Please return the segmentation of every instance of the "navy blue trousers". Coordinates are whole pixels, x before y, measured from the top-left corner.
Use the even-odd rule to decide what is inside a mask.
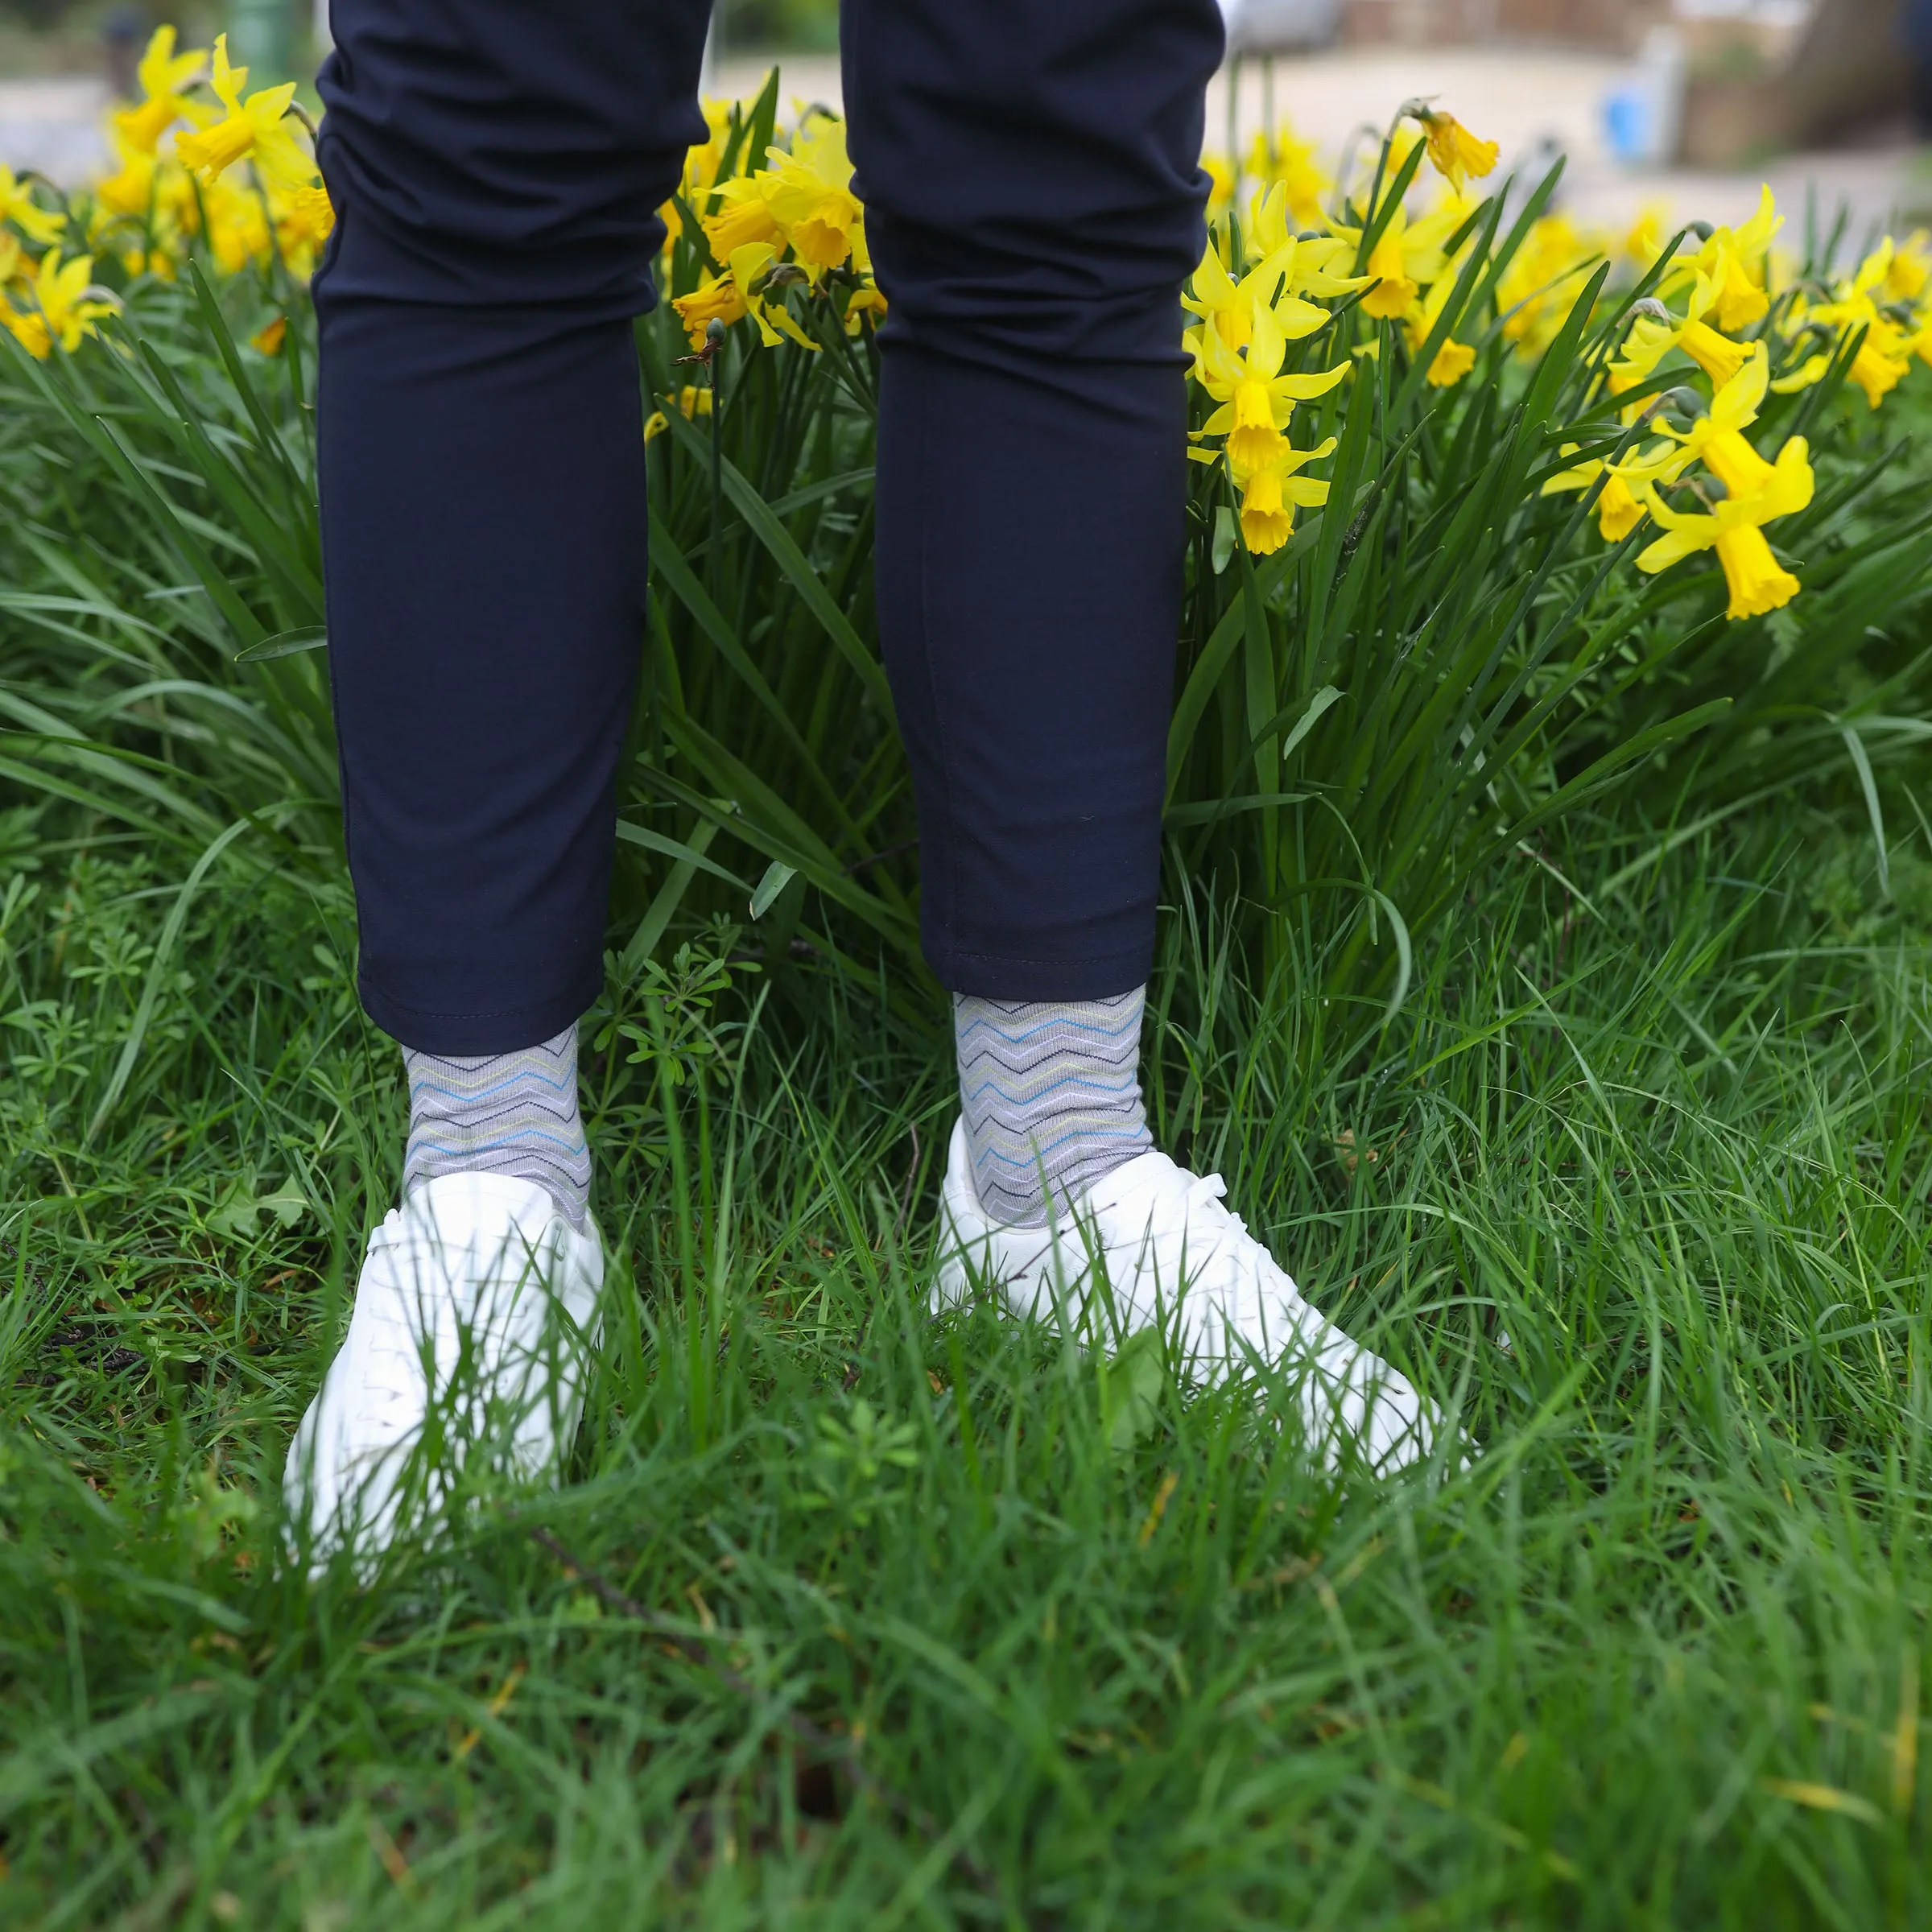
[[[560,1031],[599,992],[621,748],[642,646],[646,524],[640,392],[630,320],[651,305],[661,206],[704,126],[694,101],[708,0],[335,0],[320,158],[340,225],[315,289],[321,334],[318,445],[331,663],[366,1009],[403,1043],[443,1054],[507,1051]],[[925,954],[950,989],[1014,1000],[1100,997],[1140,984],[1151,965],[1166,731],[1170,710],[1183,544],[1185,410],[1177,293],[1202,248],[1203,93],[1223,47],[1216,0],[844,0],[844,107],[876,273],[891,307],[882,336],[875,558],[881,646],[915,783]]]

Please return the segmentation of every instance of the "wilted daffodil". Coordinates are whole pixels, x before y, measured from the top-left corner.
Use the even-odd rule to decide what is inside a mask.
[[[1408,104],[1406,111],[1421,123],[1426,131],[1429,160],[1459,196],[1464,192],[1468,178],[1488,175],[1496,165],[1500,151],[1497,142],[1479,139],[1450,114],[1431,109],[1422,102]]]
[[[206,183],[213,183],[226,169],[246,157],[251,159],[265,182],[289,189],[312,184],[317,172],[312,158],[299,142],[287,118],[296,85],[291,81],[243,97],[249,69],[230,66],[225,33],[215,40],[211,85],[227,111],[222,118],[202,129],[176,136],[175,154]]]
[[[184,90],[199,80],[208,56],[204,49],[176,53],[176,29],[171,24],[157,27],[138,64],[136,73],[144,96],[140,103],[115,113],[113,128],[134,151],[153,156],[163,136],[180,120],[200,126],[213,118],[208,109],[185,97]]]

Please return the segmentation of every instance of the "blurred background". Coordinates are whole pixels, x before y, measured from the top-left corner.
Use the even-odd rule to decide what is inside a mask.
[[[1860,222],[1924,217],[1932,201],[1932,0],[1224,0],[1232,56],[1210,101],[1209,148],[1239,153],[1263,130],[1288,124],[1330,162],[1364,123],[1381,126],[1405,95],[1427,94],[1505,148],[1505,162],[1524,169],[1560,151],[1570,158],[1563,198],[1577,217],[1608,224],[1674,205],[1715,221],[1748,210],[1761,179],[1789,198],[1849,205]],[[0,160],[77,183],[107,161],[101,118],[110,96],[131,88],[133,64],[154,24],[173,19],[193,43],[226,28],[233,52],[262,76],[311,74],[327,43],[325,0],[0,0]],[[749,92],[776,57],[788,99],[838,105],[836,0],[722,0],[715,24],[711,91]]]

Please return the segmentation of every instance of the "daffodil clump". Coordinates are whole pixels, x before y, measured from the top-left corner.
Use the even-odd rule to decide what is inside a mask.
[[[1329,179],[1290,128],[1257,140],[1241,171],[1209,158],[1211,241],[1184,303],[1198,320],[1183,338],[1208,410],[1195,433],[1196,460],[1223,465],[1238,500],[1241,541],[1257,556],[1280,549],[1293,534],[1295,509],[1323,503],[1328,485],[1304,471],[1333,452],[1334,437],[1298,445],[1291,426],[1294,406],[1344,382],[1393,340],[1431,388],[1454,388],[1487,353],[1485,381],[1508,387],[1511,361],[1534,361],[1551,349],[1588,289],[1612,329],[1590,390],[1616,419],[1608,454],[1566,444],[1572,462],[1545,479],[1542,493],[1591,490],[1600,535],[1620,543],[1648,522],[1656,533],[1634,561],[1647,574],[1709,550],[1724,569],[1732,619],[1768,613],[1797,595],[1801,580],[1774,555],[1765,527],[1808,507],[1814,491],[1809,448],[1802,435],[1764,442],[1768,406],[1835,374],[1856,386],[1876,410],[1918,363],[1932,367],[1932,246],[1922,233],[1901,245],[1887,238],[1847,278],[1807,281],[1773,246],[1781,225],[1768,188],[1751,220],[1735,228],[1699,225],[1670,237],[1658,211],[1649,209],[1619,245],[1557,212],[1541,212],[1505,246],[1506,225],[1475,184],[1494,172],[1499,152],[1446,113],[1412,101],[1354,180]],[[1621,272],[1610,294],[1599,270]]]
[[[886,304],[871,275],[861,204],[854,192],[843,121],[821,107],[808,109],[787,135],[774,125],[775,87],[750,104],[704,103],[708,139],[688,151],[679,192],[660,212],[667,229],[664,268],[671,301],[695,352],[708,353],[710,327],[749,321],[760,345],[770,348],[787,341],[810,353],[819,353],[831,333],[856,338],[881,319]]]
[[[173,281],[199,245],[221,272],[280,266],[298,282],[307,281],[333,225],[333,213],[314,160],[312,130],[295,102],[293,81],[250,91],[248,69],[231,64],[224,35],[208,49],[181,49],[173,26],[156,29],[137,68],[142,98],[114,109],[107,130],[118,165],[64,205],[44,183],[24,181],[0,166],[0,322],[35,359],[76,349],[120,303],[121,295],[97,279],[97,262],[126,281],[143,275]]]

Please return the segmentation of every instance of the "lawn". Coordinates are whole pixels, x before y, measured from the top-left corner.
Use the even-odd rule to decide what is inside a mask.
[[[1932,1920],[1926,1235],[1932,1226],[1931,371],[1866,394],[1898,303],[1850,318],[1860,262],[1844,237],[1808,237],[1798,266],[1712,352],[1666,252],[1614,266],[1525,185],[1401,245],[1420,315],[1377,314],[1373,291],[1319,287],[1381,248],[1425,163],[1419,145],[1363,176],[1284,349],[1289,371],[1346,374],[1298,404],[1294,450],[1327,487],[1272,509],[1212,427],[1204,361],[1148,1086],[1162,1146],[1228,1180],[1231,1198],[1325,1310],[1395,1360],[1457,1417],[1471,1452],[1379,1484],[1302,1453],[1282,1378],[1201,1392],[1161,1349],[927,1308],[938,1166],[954,1108],[950,1030],[911,940],[918,856],[881,690],[869,585],[874,349],[857,270],[737,285],[791,324],[762,346],[756,312],[729,320],[715,407],[680,365],[728,306],[700,196],[762,147],[770,101],[720,122],[708,173],[688,177],[667,292],[702,298],[638,327],[651,426],[654,574],[605,992],[583,1030],[594,1200],[612,1260],[609,1345],[554,1494],[468,1480],[435,1538],[312,1583],[284,1555],[279,1465],[345,1319],[366,1230],[393,1204],[407,1111],[394,1046],[361,1018],[341,852],[309,484],[313,332],[299,264],[267,240],[223,272],[211,200],[158,276],[156,196],[137,248],[101,266],[119,298],[65,347],[23,324],[0,340],[0,1923],[324,1928],[521,1925],[1917,1926]],[[1638,564],[1655,523],[1619,530],[1601,467],[1639,454],[1631,400],[1661,397],[1686,436],[1763,345],[1767,462],[1800,434],[1817,473],[1807,503],[1769,513],[1802,588],[1739,617],[1730,559]],[[1702,478],[1629,473],[1686,524],[1732,498]],[[1222,217],[1224,280],[1265,258]]]

